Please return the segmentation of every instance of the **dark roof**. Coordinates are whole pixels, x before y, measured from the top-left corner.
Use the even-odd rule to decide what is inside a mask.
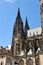
[[[1,48],[0,50],[0,54],[8,53],[9,52],[5,49],[7,48]]]
[[[14,54],[13,56],[12,53],[11,53],[5,48],[1,48],[0,51],[0,55],[3,55],[1,56],[5,55],[9,55],[14,58]]]

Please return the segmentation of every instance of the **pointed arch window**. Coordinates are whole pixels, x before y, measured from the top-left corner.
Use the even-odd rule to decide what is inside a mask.
[[[22,60],[20,60],[19,63],[19,65],[24,65],[24,61]]]
[[[16,54],[19,54],[20,50],[20,44],[18,43],[16,43]]]
[[[33,65],[33,61],[30,57],[27,61],[27,65]]]
[[[39,46],[39,39],[37,39],[36,41],[38,48]]]
[[[29,49],[32,48],[32,43],[33,42],[29,41]]]
[[[40,61],[39,56],[37,56],[36,61],[36,65],[40,65]]]

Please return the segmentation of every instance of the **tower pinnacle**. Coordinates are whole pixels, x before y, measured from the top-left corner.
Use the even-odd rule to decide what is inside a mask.
[[[26,31],[29,29],[27,17],[26,18],[25,28],[25,32]]]
[[[20,8],[18,8],[17,18],[20,18]]]
[[[27,36],[27,30],[29,30],[30,29],[28,25],[28,21],[26,16],[26,18],[25,29],[25,36]]]

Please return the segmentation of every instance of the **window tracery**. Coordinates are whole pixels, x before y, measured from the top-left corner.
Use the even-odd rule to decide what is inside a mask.
[[[16,54],[19,54],[20,50],[20,44],[18,43],[16,43]]]
[[[24,61],[22,59],[19,61],[19,65],[24,65]]]
[[[30,57],[27,61],[27,65],[33,65],[33,61]]]

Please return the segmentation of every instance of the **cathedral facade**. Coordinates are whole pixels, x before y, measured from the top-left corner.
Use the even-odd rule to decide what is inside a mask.
[[[36,28],[32,29],[31,30],[29,26],[28,25],[28,21],[26,16],[26,20],[25,27],[23,26],[23,22],[20,14],[20,10],[18,7],[18,11],[16,19],[13,30],[13,34],[12,39],[11,49],[9,51],[8,47],[5,48],[1,47],[0,50],[0,65],[43,65],[43,0],[40,0],[40,8],[41,22],[41,27]]]

